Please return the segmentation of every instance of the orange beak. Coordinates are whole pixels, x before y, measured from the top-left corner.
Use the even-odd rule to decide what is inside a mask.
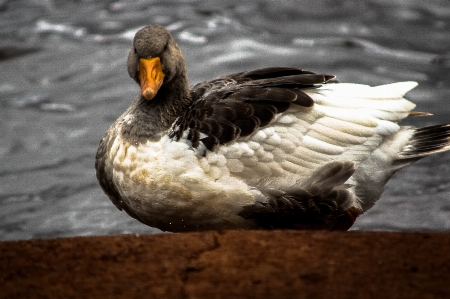
[[[139,61],[140,65],[139,66],[139,77],[141,89],[141,95],[147,100],[151,100],[155,97],[163,82],[164,76],[165,76],[162,70],[162,67],[159,56],[155,58],[149,59],[141,58]]]

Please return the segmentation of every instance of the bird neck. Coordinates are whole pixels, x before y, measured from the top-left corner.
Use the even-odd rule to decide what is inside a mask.
[[[134,142],[145,142],[149,140],[156,141],[165,135],[177,118],[184,113],[191,104],[191,99],[188,82],[186,77],[181,77],[161,86],[156,96],[151,100],[147,100],[141,96],[136,99],[124,115],[121,125],[122,129],[122,136]]]

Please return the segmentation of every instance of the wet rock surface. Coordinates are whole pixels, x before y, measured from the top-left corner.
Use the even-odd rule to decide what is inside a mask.
[[[109,298],[113,297],[136,298],[381,298],[450,298],[450,256],[447,251],[450,246],[450,233],[410,233],[356,232],[338,233],[295,231],[217,231],[199,233],[148,235],[137,236],[133,235],[98,237],[84,237],[5,242],[0,243],[0,287],[3,298]]]

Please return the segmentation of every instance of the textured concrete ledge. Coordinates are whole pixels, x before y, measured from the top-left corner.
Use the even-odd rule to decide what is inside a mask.
[[[109,298],[113,297],[136,298],[356,298],[450,298],[450,234],[430,233],[399,233],[353,232],[336,233],[293,231],[228,231],[196,233],[135,236],[87,237],[7,242],[0,242],[0,298]]]

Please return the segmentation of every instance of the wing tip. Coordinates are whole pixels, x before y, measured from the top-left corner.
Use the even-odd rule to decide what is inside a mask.
[[[397,82],[379,86],[377,86],[384,89],[387,88],[390,90],[392,90],[393,94],[395,92],[399,94],[400,96],[404,96],[407,93],[413,89],[418,86],[418,82],[412,81],[405,81],[401,82]]]

